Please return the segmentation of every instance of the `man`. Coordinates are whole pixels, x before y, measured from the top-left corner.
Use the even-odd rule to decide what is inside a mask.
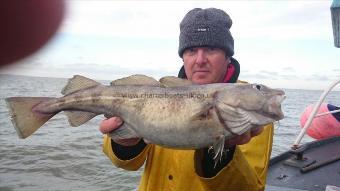
[[[178,150],[165,148],[151,144],[145,144],[143,140],[138,139],[122,140],[112,140],[105,134],[104,141],[104,152],[111,160],[118,167],[129,170],[138,170],[146,161],[144,173],[138,190],[193,190],[197,191],[204,190],[264,190],[266,172],[271,150],[273,131],[273,126],[269,125],[266,127],[252,130],[225,142],[226,149],[222,159],[214,168],[213,152],[207,148],[196,150]],[[234,52],[233,39],[229,30],[232,24],[230,17],[223,11],[215,8],[203,9],[196,8],[188,12],[180,24],[179,55],[183,59],[184,65],[179,73],[179,77],[188,79],[197,84],[203,84],[223,82],[228,83],[236,83],[239,72],[239,64],[232,56]],[[122,120],[118,117],[114,117],[102,122],[100,126],[100,131],[104,134],[108,133],[117,128],[122,124]]]

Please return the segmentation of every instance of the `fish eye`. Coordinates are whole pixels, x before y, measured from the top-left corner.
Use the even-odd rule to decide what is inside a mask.
[[[262,86],[258,84],[253,84],[253,88],[259,90],[263,89],[262,88]]]

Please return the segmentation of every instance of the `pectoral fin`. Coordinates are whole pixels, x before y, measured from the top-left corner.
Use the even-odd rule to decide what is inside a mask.
[[[137,75],[131,75],[131,76],[119,79],[116,80],[111,82],[111,86],[126,85],[139,85],[156,86],[160,86],[160,82],[159,82],[153,78],[145,75],[135,74]]]
[[[250,129],[251,125],[251,119],[247,111],[244,110],[240,108],[235,108],[226,104],[217,104],[216,106],[216,110],[218,117],[220,121],[224,126],[226,130],[232,134],[236,135],[240,135]]]

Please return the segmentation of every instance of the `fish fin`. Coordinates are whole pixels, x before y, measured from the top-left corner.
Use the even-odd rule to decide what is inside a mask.
[[[235,135],[240,135],[250,129],[251,125],[251,117],[249,116],[249,112],[246,111],[240,108],[236,108],[231,106],[227,104],[216,104],[215,107],[217,110],[220,117],[220,122],[223,123],[227,131]]]
[[[188,80],[172,76],[165,76],[167,77],[163,77],[159,80],[162,86],[167,87],[173,87],[186,86],[193,85],[193,82],[192,82]]]
[[[228,128],[228,131],[232,133],[233,134],[237,135],[241,135],[247,131],[252,127],[250,119],[245,119],[245,121],[236,122],[226,121],[225,123]]]
[[[77,127],[87,122],[99,114],[89,112],[81,111],[65,111],[66,116],[67,114],[68,120],[70,125],[74,127]]]
[[[80,75],[76,75],[72,77],[74,78],[69,79],[69,80],[66,86],[65,86],[61,92],[63,95],[67,95],[82,89],[93,87],[101,84],[93,80]]]
[[[118,79],[114,81],[111,82],[111,86],[122,85],[139,85],[156,86],[160,86],[160,82],[159,82],[155,79],[151,77],[145,75],[137,74],[136,75],[132,75],[124,78]]]
[[[224,124],[228,127],[228,131],[229,131],[233,134],[241,135],[242,134],[247,131],[251,128],[251,119],[247,112],[239,108],[235,108],[232,110],[224,110],[221,112],[223,116]]]
[[[125,122],[121,125],[121,126],[110,133],[109,132],[109,136],[113,139],[125,139],[136,138],[140,137],[138,135],[133,129],[130,125]]]
[[[224,150],[225,141],[225,137],[224,135],[220,135],[216,141],[213,146],[214,154],[214,168],[215,168],[219,160],[220,161],[221,161],[223,156]]]
[[[34,106],[44,101],[50,100],[55,98],[41,97],[10,97],[12,98],[7,98],[5,99],[7,104],[13,125],[17,133],[20,138],[25,138],[29,136],[35,132],[38,129],[46,122],[56,114],[57,113],[49,114],[44,114],[38,113],[33,111]]]

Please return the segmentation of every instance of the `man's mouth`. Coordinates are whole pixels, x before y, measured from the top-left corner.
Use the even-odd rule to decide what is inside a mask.
[[[193,72],[198,74],[202,73],[208,73],[210,71],[206,70],[197,70]]]

